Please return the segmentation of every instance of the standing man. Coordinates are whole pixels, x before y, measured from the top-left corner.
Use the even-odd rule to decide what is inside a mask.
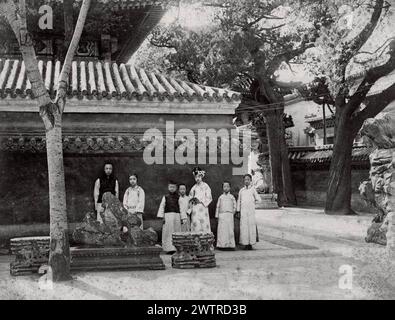
[[[244,177],[244,187],[240,189],[236,207],[237,214],[240,219],[240,244],[245,246],[245,250],[253,250],[252,244],[253,246],[257,241],[257,227],[255,213],[255,205],[258,200],[259,202],[259,195],[256,190],[254,186],[252,186],[252,176],[247,173]]]
[[[113,170],[113,166],[110,162],[106,162],[104,166],[104,171],[102,176],[95,181],[94,192],[95,209],[97,214],[97,220],[102,223],[102,219],[100,213],[104,211],[104,209],[102,206],[102,198],[104,193],[109,192],[116,196],[119,200],[119,186],[118,181],[114,175]]]

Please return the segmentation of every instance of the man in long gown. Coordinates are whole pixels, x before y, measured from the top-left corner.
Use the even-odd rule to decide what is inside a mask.
[[[104,165],[104,171],[101,177],[95,181],[94,190],[94,197],[95,209],[97,216],[97,220],[102,223],[101,213],[104,212],[104,208],[102,206],[102,198],[105,192],[109,192],[119,198],[119,186],[117,178],[114,176],[113,167],[112,163],[106,162]]]
[[[247,174],[244,177],[244,182],[245,186],[240,190],[237,202],[237,211],[240,218],[240,238],[239,243],[245,246],[245,249],[252,250],[252,245],[256,244],[257,236],[257,229],[255,213],[255,207],[256,201],[259,201],[259,195],[256,190],[251,184],[252,180],[251,175]]]
[[[162,247],[164,251],[168,253],[172,253],[176,251],[176,249],[173,245],[172,240],[172,234],[176,232],[181,232],[181,223],[186,221],[186,216],[181,216],[179,202],[179,195],[177,192],[177,185],[173,182],[169,182],[168,187],[168,195],[163,196],[158,210],[157,217],[162,218],[164,223],[162,229]]]
[[[189,195],[191,199],[190,201],[192,209],[191,214],[191,232],[211,233],[210,221],[208,207],[212,201],[212,197],[211,190],[207,183],[203,182],[203,178],[205,175],[205,171],[197,167],[193,169],[193,174],[195,178],[196,183],[190,191]]]

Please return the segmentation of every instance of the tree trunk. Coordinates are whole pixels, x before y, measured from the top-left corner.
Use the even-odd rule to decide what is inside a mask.
[[[282,174],[283,184],[283,188],[286,201],[284,205],[296,205],[297,203],[292,180],[291,172],[288,149],[285,138],[285,130],[283,118],[283,112],[279,115],[278,120],[279,125],[281,134],[280,138],[281,154]]]
[[[350,116],[348,116],[344,108],[342,109],[338,108],[336,131],[336,138],[334,142],[333,153],[330,169],[326,203],[325,206],[325,214],[335,214],[350,215],[355,213],[351,208],[351,196],[352,192],[351,185],[351,175],[352,153],[353,142],[358,129],[352,123]]]
[[[63,158],[62,137],[61,114],[55,112],[52,127],[46,129],[46,142],[48,169],[50,214],[50,239],[51,237],[49,264],[51,266],[53,274],[53,281],[63,281],[71,279],[70,272],[70,254],[68,234],[68,227],[66,205],[66,197]]]
[[[272,176],[272,182],[273,192],[278,194],[278,198],[279,206],[283,206],[287,205],[296,204],[296,200],[291,179],[291,174],[288,156],[288,151],[285,140],[285,134],[283,120],[283,114],[280,109],[279,110],[271,111],[265,113],[266,124],[267,128],[267,134],[270,156],[270,160]]]

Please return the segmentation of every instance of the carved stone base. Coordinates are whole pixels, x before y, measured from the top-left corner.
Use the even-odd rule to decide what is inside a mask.
[[[166,268],[160,256],[162,249],[156,246],[144,247],[120,248],[116,247],[112,248],[71,248],[71,271],[88,271],[111,270],[140,270],[144,269],[155,270],[162,270]]]
[[[216,262],[213,244],[214,242],[214,236],[211,232],[207,234],[187,232],[183,233],[173,233],[172,237],[173,243],[177,250],[177,252],[172,255],[172,267],[181,269],[194,268],[211,268],[216,267]]]
[[[256,204],[255,208],[258,209],[278,209],[277,196],[277,194],[266,194],[260,193],[261,201],[258,201]]]
[[[12,254],[15,255],[15,261],[11,262],[10,267],[10,273],[14,276],[28,274],[35,272],[37,272],[41,265],[48,263],[49,253],[50,237],[43,236],[41,237],[28,237],[14,238],[10,240],[10,249]]]
[[[74,247],[70,248],[71,256],[71,271],[80,271],[84,270],[88,271],[105,270],[137,270],[141,269],[156,270],[161,270],[166,268],[160,256],[162,249],[158,246],[148,246],[146,247],[120,247],[90,248]],[[11,251],[15,256],[15,261],[11,262],[10,267],[10,273],[14,276],[36,273],[42,265],[48,264],[49,254],[49,247],[50,237],[27,237],[25,238],[19,238],[11,239]]]

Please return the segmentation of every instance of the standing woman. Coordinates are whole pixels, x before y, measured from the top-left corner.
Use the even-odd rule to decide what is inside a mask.
[[[208,207],[212,200],[211,190],[207,183],[203,182],[203,179],[205,175],[205,171],[197,167],[192,170],[196,183],[192,188],[189,195],[191,199],[190,201],[191,209],[191,232],[211,233],[210,221]]]
[[[143,229],[143,215],[145,203],[145,193],[143,189],[138,185],[138,177],[136,173],[134,173],[129,176],[129,180],[130,186],[125,192],[123,199],[123,205],[128,212],[132,214],[136,214],[140,218],[141,222],[140,228]]]

